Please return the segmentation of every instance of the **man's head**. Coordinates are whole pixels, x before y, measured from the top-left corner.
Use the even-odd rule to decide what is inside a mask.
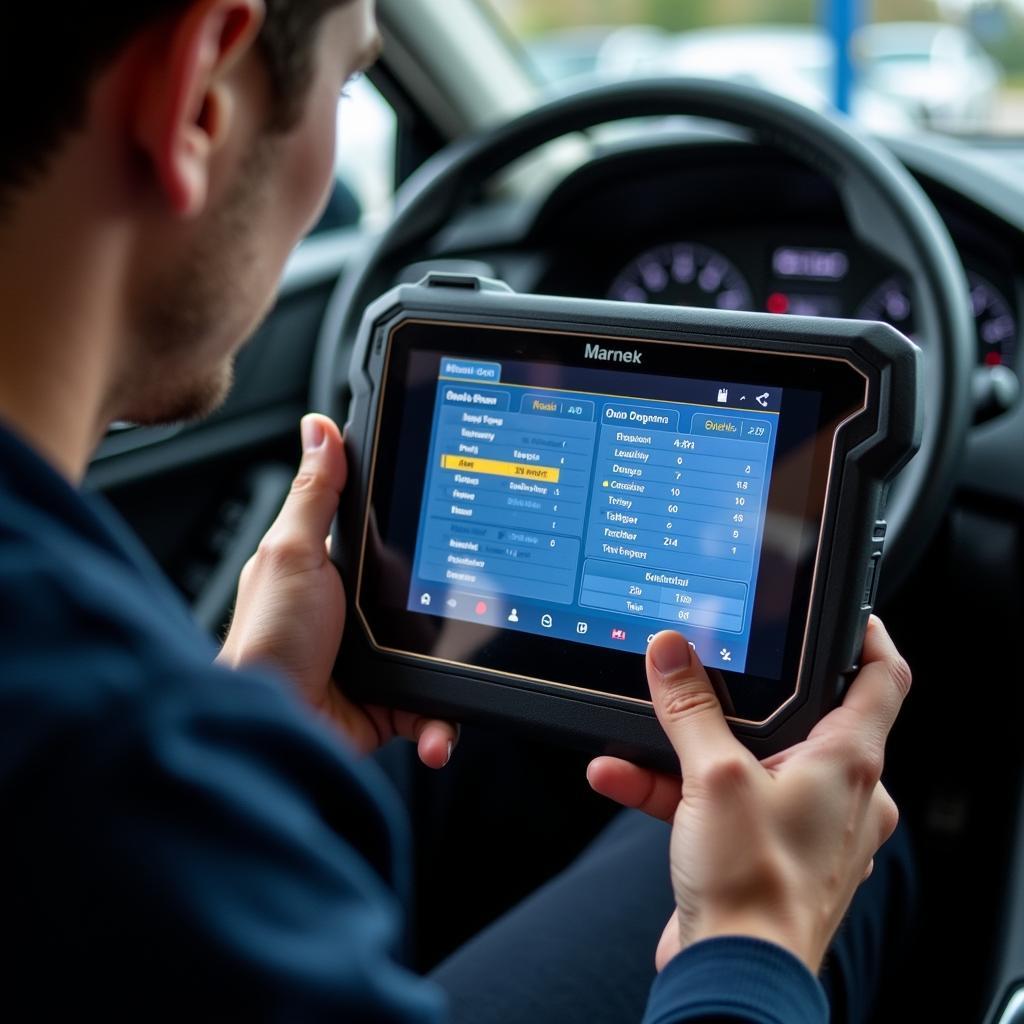
[[[0,156],[0,232],[10,228],[49,230],[60,207],[68,220],[66,237],[48,240],[56,247],[64,242],[111,264],[103,285],[117,283],[123,301],[113,326],[121,336],[110,370],[103,414],[150,422],[200,415],[216,406],[227,392],[234,354],[267,309],[289,252],[323,207],[332,180],[337,100],[345,81],[374,58],[378,44],[371,0],[134,0],[129,4],[20,4],[4,22],[6,95],[25,97],[8,120]],[[39,44],[41,56],[29,76],[24,73],[24,50]]]

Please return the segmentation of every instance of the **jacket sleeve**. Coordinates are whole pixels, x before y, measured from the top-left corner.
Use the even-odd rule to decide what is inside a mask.
[[[374,1022],[378,1024],[434,1024],[445,1015],[441,991],[403,967],[398,956],[403,927],[398,895],[408,850],[395,795],[370,764],[356,763],[327,725],[316,720],[274,680],[202,668],[190,680],[153,680],[145,699],[114,700],[102,716],[67,725],[61,744],[49,751],[33,790],[36,802],[23,808],[16,840],[21,911],[37,923],[16,959],[19,969],[60,977],[60,992],[42,978],[36,983],[38,1019],[45,1019],[47,1001],[67,1006],[68,986],[78,988],[80,1005],[104,1007],[106,1019]]]
[[[820,983],[797,958],[782,948],[761,940],[739,937],[727,937],[700,942],[682,952],[665,967],[653,985],[643,1024],[719,1024],[827,1024],[829,1017],[828,1005]]]

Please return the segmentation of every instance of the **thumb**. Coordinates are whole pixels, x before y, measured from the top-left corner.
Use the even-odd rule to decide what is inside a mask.
[[[347,462],[342,436],[336,424],[324,415],[312,414],[303,418],[301,425],[303,457],[286,502],[266,537],[267,546],[281,555],[297,571],[322,564],[326,556],[324,540],[329,534],[347,476]]]
[[[732,755],[744,756],[746,751],[732,733],[725,718],[721,705],[707,674],[696,653],[679,633],[665,630],[654,638],[647,650],[647,674],[656,714],[679,759],[684,777]]]

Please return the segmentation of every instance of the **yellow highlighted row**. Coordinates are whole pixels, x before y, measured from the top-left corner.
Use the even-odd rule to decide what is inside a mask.
[[[533,465],[523,463],[494,460],[448,454],[442,456],[441,464],[443,469],[476,473],[484,475],[495,475],[542,481],[552,483],[559,483],[560,472],[558,468]]]

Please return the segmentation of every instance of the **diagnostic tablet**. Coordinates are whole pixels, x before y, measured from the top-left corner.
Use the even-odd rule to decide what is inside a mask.
[[[583,747],[669,767],[673,762],[649,700],[643,654],[660,629],[681,630],[712,673],[733,729],[760,755],[800,739],[841,696],[875,597],[885,538],[884,501],[887,482],[916,449],[920,432],[917,348],[885,325],[518,295],[494,281],[433,275],[420,285],[399,287],[368,309],[354,358],[348,443],[352,469],[337,538],[351,605],[340,670],[347,686],[374,701],[450,718],[501,722]]]

